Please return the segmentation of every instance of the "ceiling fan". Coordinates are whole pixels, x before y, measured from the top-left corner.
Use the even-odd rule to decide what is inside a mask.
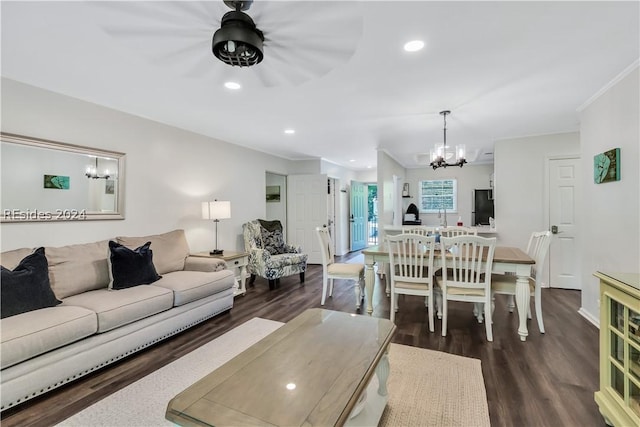
[[[93,17],[101,28],[127,48],[134,50],[153,65],[172,70],[182,77],[212,81],[221,81],[234,78],[242,80],[245,86],[268,87],[298,85],[324,75],[348,61],[354,54],[363,31],[363,14],[360,2],[240,0],[204,1],[123,2],[88,2],[88,7],[96,9]]]
[[[229,65],[235,66],[246,67],[258,64],[263,60],[263,48],[264,36],[261,30],[258,29],[250,16],[242,11],[248,10],[254,0],[224,0],[225,4],[234,10],[226,13],[222,18],[221,23],[221,28],[214,33],[212,43],[212,51],[215,56],[223,62]]]

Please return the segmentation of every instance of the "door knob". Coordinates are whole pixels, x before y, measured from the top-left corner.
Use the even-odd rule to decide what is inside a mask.
[[[556,225],[552,225],[551,228],[551,233],[553,234],[557,234],[562,233],[562,232],[558,230],[558,226]]]

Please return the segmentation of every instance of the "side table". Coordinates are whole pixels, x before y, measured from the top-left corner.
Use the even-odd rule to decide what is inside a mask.
[[[214,258],[222,259],[226,262],[230,269],[233,269],[235,274],[234,296],[246,294],[246,267],[248,264],[248,260],[249,254],[245,252],[237,252],[224,250],[223,254],[217,255],[212,255],[208,252],[198,252],[189,255],[197,257]]]

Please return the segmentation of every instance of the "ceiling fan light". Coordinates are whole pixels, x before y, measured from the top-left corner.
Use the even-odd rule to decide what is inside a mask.
[[[214,34],[212,42],[212,51],[215,56],[223,62],[229,65],[244,67],[255,65],[261,62],[263,58],[263,45],[264,37],[261,31],[256,26],[252,19],[245,13],[238,11],[226,12],[222,19],[221,26]]]

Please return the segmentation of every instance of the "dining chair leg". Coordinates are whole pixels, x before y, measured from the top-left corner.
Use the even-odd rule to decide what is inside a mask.
[[[493,340],[492,328],[491,305],[490,303],[485,303],[484,305],[485,323],[487,339],[490,342],[494,341]]]
[[[448,307],[447,300],[446,298],[442,298],[442,336],[445,337],[447,332],[447,311]]]
[[[538,320],[539,329],[541,333],[545,333],[544,322],[543,322],[541,302],[541,291],[540,287],[537,287],[535,291],[534,300],[536,312],[537,322]]]
[[[334,280],[335,279],[331,278],[329,280],[329,296],[332,297],[333,290],[334,286]]]
[[[390,285],[390,264],[388,263],[384,263],[383,266],[385,273],[385,290],[387,297],[389,297],[391,292]]]
[[[442,309],[443,301],[443,300],[441,292],[437,292],[435,293],[435,297],[437,316],[440,321],[443,317]]]
[[[508,297],[508,301],[507,305],[509,312],[511,312],[512,313],[515,307],[515,299],[514,295],[509,295]]]
[[[393,294],[392,295],[390,299],[390,318],[391,322],[395,322],[395,315],[396,311],[397,311],[395,306],[397,303],[397,301]],[[393,291],[393,286],[391,290]]]
[[[324,305],[325,303],[326,295],[327,291],[328,279],[325,277],[323,277],[323,282],[321,300],[321,305]]]
[[[359,310],[361,306],[361,289],[360,285],[358,281],[356,281],[354,287],[356,299],[356,310]]]
[[[433,289],[432,287],[429,291],[429,296],[425,297],[428,299],[428,304],[429,328],[430,332],[434,332],[434,298]]]

